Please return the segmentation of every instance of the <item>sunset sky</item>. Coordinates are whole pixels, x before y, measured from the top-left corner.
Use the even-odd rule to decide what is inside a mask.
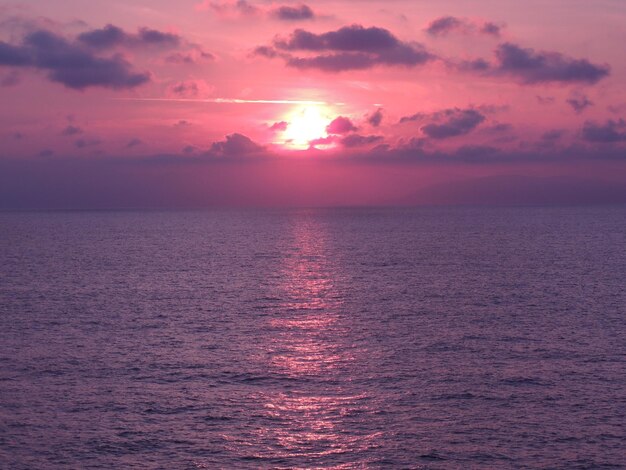
[[[0,208],[129,207],[188,207],[222,205],[331,205],[451,202],[543,202],[587,202],[623,200],[626,186],[626,3],[621,0],[479,1],[421,0],[280,2],[200,0],[29,1],[0,3]]]

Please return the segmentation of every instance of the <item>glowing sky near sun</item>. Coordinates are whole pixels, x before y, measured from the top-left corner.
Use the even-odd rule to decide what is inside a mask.
[[[138,0],[132,1],[33,0],[0,4],[0,161],[8,184],[21,177],[23,185],[4,196],[18,202],[45,186],[52,192],[75,181],[75,173],[94,175],[106,192],[120,183],[166,197],[148,181],[163,173],[169,185],[194,192],[189,202],[201,203],[203,184],[219,179],[219,197],[212,193],[208,200],[239,201],[251,185],[272,200],[288,199],[303,188],[293,159],[323,160],[327,166],[303,167],[318,186],[307,190],[307,203],[384,201],[432,183],[503,174],[579,178],[622,184],[626,142],[626,61],[622,51],[626,38],[626,4],[620,0],[582,1],[382,1],[318,1],[314,2],[201,0]],[[119,176],[119,161],[132,162],[133,172]],[[192,170],[192,165],[217,163],[212,169]],[[218,175],[227,161],[230,179]],[[351,170],[339,169],[341,162],[350,162]],[[282,193],[271,193],[282,184]]]

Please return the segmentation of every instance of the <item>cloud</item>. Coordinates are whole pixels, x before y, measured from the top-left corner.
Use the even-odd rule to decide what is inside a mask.
[[[203,80],[186,80],[172,83],[167,87],[166,94],[171,97],[178,98],[194,98],[210,96],[214,91],[214,87]]]
[[[133,138],[127,143],[125,147],[128,148],[133,148],[135,147],[143,144],[143,141],[137,138]]]
[[[238,133],[234,133],[226,136],[224,141],[213,142],[207,155],[221,157],[233,157],[246,156],[261,152],[263,147],[254,142],[246,136]]]
[[[623,118],[618,120],[609,120],[604,124],[600,124],[590,121],[585,122],[582,132],[582,137],[585,141],[600,143],[613,143],[626,141],[626,122]]]
[[[269,127],[270,130],[274,132],[278,132],[287,130],[288,126],[288,122],[284,121],[279,121],[281,122],[276,122]]]
[[[216,60],[213,54],[204,51],[200,49],[196,49],[188,52],[175,52],[165,57],[165,62],[170,64],[183,65],[192,65],[201,62]]]
[[[345,147],[351,148],[356,147],[361,147],[369,145],[383,141],[383,136],[377,135],[371,135],[365,136],[358,134],[351,134],[342,138],[340,142]]]
[[[77,139],[74,143],[77,148],[81,149],[85,148],[99,145],[103,142],[97,139],[84,139],[80,138],[82,139]]]
[[[150,77],[147,73],[137,73],[133,71],[131,65],[120,55],[115,55],[111,57],[99,57],[77,44],[73,43],[58,35],[46,30],[37,30],[28,34],[18,46],[0,42],[0,65],[6,65],[18,67],[29,67],[45,71],[49,80],[55,82],[60,83],[69,88],[81,90],[90,87],[97,86],[114,89],[123,89],[134,88],[149,81]]]
[[[432,21],[426,29],[426,32],[431,35],[435,36],[449,33],[450,31],[461,28],[463,26],[463,22],[459,19],[455,17],[451,16],[444,16],[436,19]]]
[[[501,27],[495,23],[489,22],[480,23],[452,16],[443,16],[432,21],[425,30],[428,34],[435,37],[444,36],[452,32],[457,32],[463,34],[482,34],[499,37],[501,32]]]
[[[326,128],[327,133],[332,134],[339,135],[347,133],[358,130],[354,125],[349,118],[339,116],[332,121]]]
[[[11,66],[26,66],[31,64],[32,58],[27,49],[19,46],[16,46],[0,41],[0,65]]]
[[[466,109],[452,108],[430,114],[417,113],[411,116],[402,117],[399,122],[404,123],[414,121],[425,121],[429,122],[421,127],[421,131],[429,137],[433,139],[444,139],[467,134],[473,130],[485,120],[485,116],[475,109]]]
[[[523,48],[513,43],[505,43],[498,46],[496,53],[497,64],[494,72],[510,75],[519,79],[524,83],[529,84],[552,82],[588,83],[592,84],[609,75],[610,70],[607,65],[596,65],[585,59],[575,59],[556,52],[537,52],[529,48]]]
[[[415,67],[434,59],[433,55],[425,50],[422,45],[405,43],[399,40],[390,32],[384,28],[372,27],[366,28],[360,25],[352,25],[343,27],[337,30],[319,34],[309,32],[302,29],[296,29],[288,38],[276,39],[272,48],[265,46],[257,47],[253,54],[268,57],[282,57],[288,66],[303,69],[318,69],[323,71],[334,72],[371,68],[378,65]],[[306,55],[294,55],[295,51]]]
[[[224,17],[239,18],[252,18],[262,16],[281,21],[298,21],[311,20],[317,18],[315,13],[307,4],[289,5],[275,5],[271,7],[260,7],[252,4],[245,0],[228,1],[220,2],[207,0],[196,6],[197,9],[202,10],[210,9],[219,15]]]
[[[260,14],[261,10],[247,1],[243,0],[220,2],[206,0],[195,7],[199,10],[211,9],[218,14],[225,16],[254,16]]]
[[[561,129],[554,129],[545,132],[542,134],[541,139],[545,141],[555,141],[560,139],[564,135],[565,131]]]
[[[289,21],[296,21],[307,20],[315,18],[315,14],[311,8],[304,4],[296,6],[292,6],[286,5],[280,6],[270,11],[270,15],[280,20]]]
[[[87,31],[78,35],[77,40],[82,43],[94,49],[107,49],[121,46],[132,47],[151,47],[166,48],[179,46],[181,42],[181,37],[175,34],[164,32],[148,28],[141,28],[134,34],[126,32],[120,28],[111,24],[107,24],[104,28]]]
[[[555,102],[555,98],[551,96],[543,96],[537,95],[536,98],[539,104],[544,105],[549,105],[554,103]]]
[[[336,135],[329,135],[329,136],[317,138],[310,141],[309,142],[310,148],[314,148],[319,145],[325,146],[330,145],[334,143],[338,140],[338,136]]]
[[[383,118],[382,108],[377,108],[376,111],[366,117],[366,121],[372,126],[374,127],[378,127],[381,123]]]
[[[79,134],[80,134],[84,131],[82,129],[76,126],[70,125],[68,125],[61,133],[62,136],[71,136]]]
[[[481,34],[491,35],[496,37],[500,37],[502,27],[492,22],[485,22],[480,29]]]
[[[588,97],[584,95],[577,96],[573,96],[565,101],[569,104],[576,113],[579,114],[583,112],[587,108],[593,105],[594,103],[588,99]]]

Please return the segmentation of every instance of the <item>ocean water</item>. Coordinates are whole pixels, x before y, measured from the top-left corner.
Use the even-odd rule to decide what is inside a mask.
[[[626,207],[571,207],[567,208],[462,208],[148,212],[98,212],[0,213],[0,468],[162,468],[166,469],[227,468],[564,468],[625,468],[626,457]]]

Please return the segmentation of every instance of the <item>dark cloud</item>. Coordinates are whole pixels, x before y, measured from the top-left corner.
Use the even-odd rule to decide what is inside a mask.
[[[309,6],[303,4],[298,6],[293,6],[283,5],[271,10],[270,14],[274,17],[281,20],[290,21],[296,21],[313,19],[315,17],[315,13],[313,11]]]
[[[99,49],[105,49],[122,46],[133,47],[149,46],[160,47],[175,47],[181,44],[181,39],[178,35],[147,28],[140,28],[136,34],[128,33],[116,26],[109,24],[103,28],[87,31],[81,34],[77,37],[78,41],[92,48]]]
[[[133,138],[127,143],[125,147],[128,148],[133,148],[135,147],[143,144],[143,141],[137,138]]]
[[[399,40],[386,29],[375,27],[366,28],[359,25],[351,25],[332,31],[320,34],[316,34],[300,29],[295,30],[288,39],[278,39],[274,41],[274,48],[261,46],[255,49],[254,54],[272,58],[278,56],[284,58],[288,66],[302,69],[313,68],[331,72],[371,68],[377,65],[402,66],[410,67],[423,64],[433,59],[433,55],[426,51],[421,45],[405,43]],[[295,51],[307,53],[314,55],[297,56],[293,55]]]
[[[234,134],[227,135],[224,141],[215,142],[212,144],[208,154],[212,156],[225,157],[232,157],[245,156],[257,153],[263,150],[263,147],[259,145],[246,136],[238,133],[232,133]]]
[[[583,95],[578,96],[574,96],[566,100],[567,104],[569,104],[576,113],[579,114],[583,112],[587,108],[593,105],[593,102],[589,100],[587,96]]]
[[[99,145],[103,142],[97,139],[84,139],[80,138],[82,139],[77,139],[74,143],[77,148],[81,149],[85,148]]]
[[[288,128],[288,123],[285,121],[279,121],[281,122],[276,122],[269,127],[270,130],[275,132],[284,131]]]
[[[432,21],[426,29],[427,33],[434,36],[445,34],[453,30],[461,28],[463,26],[463,22],[459,19],[455,17],[451,16],[444,16],[436,19]]]
[[[339,30],[320,34],[313,33],[300,29],[294,31],[289,39],[285,41],[278,40],[275,45],[281,49],[292,50],[300,50],[321,51],[325,50],[336,51],[365,52],[390,51],[400,45],[400,41],[387,30],[382,28],[374,27],[365,28],[359,25],[353,25],[340,28]]]
[[[381,123],[383,118],[382,108],[377,108],[376,111],[366,117],[367,122],[372,126],[374,127],[378,127]]]
[[[432,139],[444,139],[467,134],[473,130],[485,120],[485,116],[476,109],[465,109],[453,108],[430,114],[419,113],[401,118],[399,123],[404,123],[414,121],[422,121],[429,122],[421,127],[422,132]]]
[[[183,98],[196,98],[209,96],[214,91],[214,87],[202,80],[184,80],[186,81],[174,82],[168,85],[166,91],[169,97],[180,99]]]
[[[275,49],[269,46],[258,46],[253,50],[252,55],[265,57],[268,58],[274,58],[278,56],[279,55]]]
[[[133,37],[133,39],[141,44],[158,46],[163,47],[174,47],[180,45],[181,39],[178,35],[147,28],[144,27],[139,30],[138,34]]]
[[[326,131],[330,134],[340,135],[355,131],[357,130],[356,126],[352,123],[350,119],[342,116],[339,116],[332,121],[326,128]]]
[[[565,133],[565,131],[561,129],[555,129],[547,131],[546,132],[542,134],[541,139],[545,141],[555,141],[561,139],[561,138]]]
[[[491,22],[478,23],[473,21],[452,16],[445,16],[436,19],[430,23],[426,30],[427,33],[432,36],[444,36],[451,32],[459,32],[465,34],[482,34],[499,37],[501,32],[501,27],[495,23]]]
[[[539,104],[545,105],[552,104],[555,102],[555,98],[551,96],[543,96],[537,95],[536,98]]]
[[[340,142],[345,147],[353,148],[354,147],[361,147],[377,143],[383,140],[383,137],[379,135],[369,135],[365,136],[358,134],[351,134],[342,138]]]
[[[592,84],[609,75],[609,67],[605,65],[596,65],[585,59],[575,59],[556,52],[537,52],[529,48],[523,48],[513,43],[503,43],[496,49],[496,56],[498,63],[494,71],[513,76],[528,84],[548,82],[558,82],[587,83]]]
[[[511,131],[513,128],[512,124],[506,123],[499,123],[491,126],[485,129],[487,131],[493,133],[502,133]]]
[[[626,141],[626,122],[623,118],[618,120],[609,120],[604,124],[598,124],[589,120],[583,125],[582,134],[583,139],[590,142],[603,143],[613,143]]]
[[[13,45],[0,41],[0,65],[11,66],[26,66],[31,64],[32,58],[28,50],[22,47]]]
[[[193,97],[197,96],[199,92],[199,88],[197,83],[193,81],[186,81],[173,84],[168,88],[171,93],[178,96],[185,97],[185,96],[189,97],[189,96]]]
[[[76,126],[70,125],[68,125],[61,133],[62,136],[71,136],[79,134],[80,134],[84,131],[82,129]]]
[[[197,50],[189,52],[175,52],[165,57],[165,62],[172,64],[181,65],[192,65],[201,62],[215,60],[215,56],[213,54],[200,50]]]
[[[190,54],[188,54],[177,52],[167,56],[164,60],[168,63],[180,65],[186,64],[190,65],[196,63],[195,58]]]
[[[483,115],[475,110],[471,109],[463,110],[456,109],[445,112],[445,117],[441,123],[437,123],[433,122],[422,127],[421,130],[428,136],[435,139],[443,139],[466,134],[470,132],[486,119]]]
[[[480,29],[480,32],[484,34],[491,35],[496,37],[500,37],[501,31],[502,27],[492,22],[485,22]]]
[[[233,2],[210,2],[209,7],[219,14],[223,15],[227,15],[231,13],[235,13],[239,15],[246,16],[254,16],[260,13],[261,10],[247,1],[245,0],[238,0]]]
[[[105,58],[97,56],[79,45],[70,42],[57,34],[44,30],[38,30],[30,33],[25,37],[20,45],[12,45],[0,42],[0,65],[8,65],[35,68],[46,72],[49,80],[60,83],[67,87],[80,90],[94,86],[116,89],[134,88],[149,81],[149,75],[145,73],[139,73],[133,72],[131,65],[120,55]]]

